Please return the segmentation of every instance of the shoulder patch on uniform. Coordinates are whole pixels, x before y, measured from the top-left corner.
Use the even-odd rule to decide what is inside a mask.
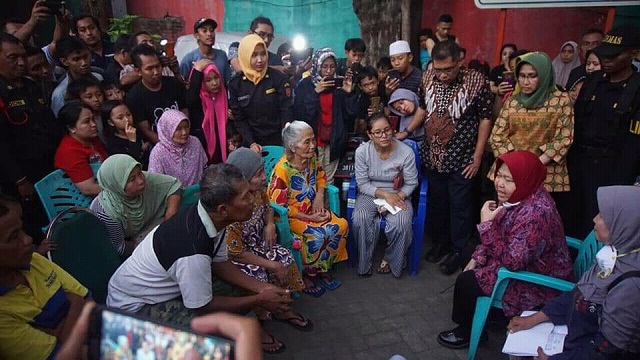
[[[267,96],[269,94],[275,93],[276,91],[276,89],[274,88],[270,88],[266,90],[266,91]]]

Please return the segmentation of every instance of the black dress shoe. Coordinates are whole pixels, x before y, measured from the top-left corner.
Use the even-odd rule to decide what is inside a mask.
[[[461,267],[463,258],[460,252],[451,252],[446,258],[440,265],[440,271],[446,275],[450,275],[457,271],[457,269]]]
[[[446,255],[447,251],[445,250],[441,244],[434,244],[427,252],[425,258],[426,261],[433,263],[437,263],[442,260],[442,258]]]
[[[452,330],[446,331],[439,333],[437,337],[437,341],[439,344],[448,348],[457,349],[467,348],[470,343],[470,335],[469,333],[470,329],[464,329],[460,326]],[[481,335],[480,342],[484,342],[489,338],[487,333],[484,329]]]
[[[437,342],[441,345],[448,348],[455,349],[460,349],[468,347],[470,342],[470,336],[467,334],[462,334],[463,332],[467,333],[469,331],[464,331],[459,327],[448,331],[444,331],[438,334],[437,338]]]

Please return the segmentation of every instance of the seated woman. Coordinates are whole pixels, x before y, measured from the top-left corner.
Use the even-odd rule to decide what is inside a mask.
[[[462,348],[468,346],[477,297],[490,295],[496,282],[498,269],[504,267],[512,271],[523,270],[549,275],[558,278],[570,280],[573,271],[560,216],[557,211],[554,202],[542,185],[545,179],[546,169],[535,154],[525,151],[515,151],[498,157],[494,182],[499,202],[487,201],[481,209],[481,223],[477,226],[482,242],[476,248],[470,261],[457,279],[454,290],[452,320],[459,325],[455,329],[441,332],[436,339],[441,345],[451,348]],[[558,294],[557,290],[523,282],[514,281],[509,283],[502,299],[503,311],[506,316],[518,315],[525,310],[533,310]]]
[[[315,151],[316,147],[314,132],[310,125],[301,121],[295,121],[286,125],[282,132],[282,138],[285,148],[285,154],[275,165],[268,190],[270,200],[280,205],[287,207],[290,227],[295,239],[301,240],[302,245],[301,252],[304,268],[306,288],[304,292],[317,297],[322,295],[326,289],[331,290],[337,289],[342,283],[331,277],[329,272],[334,263],[347,260],[346,241],[348,225],[345,219],[338,217],[325,207],[324,194],[327,185],[323,169],[319,164]]]
[[[148,143],[144,142],[137,134],[137,130],[134,125],[133,121],[133,117],[128,107],[124,102],[116,100],[109,100],[104,103],[102,117],[108,124],[108,133],[106,141],[107,149],[110,155],[117,154],[127,154],[142,164],[144,170],[146,168],[149,158]]]
[[[210,164],[220,163],[226,161],[228,153],[226,132],[228,120],[228,105],[227,92],[220,71],[210,59],[203,59],[195,62],[189,78],[189,86],[185,96],[191,121],[191,134],[199,139],[206,150]]]
[[[606,244],[597,254],[597,263],[587,270],[571,292],[566,292],[546,303],[542,310],[531,316],[526,317],[514,316],[507,327],[512,332],[528,329],[541,322],[550,321],[557,325],[568,325],[568,333],[564,343],[564,351],[550,358],[557,359],[640,359],[640,309],[637,302],[640,297],[640,215],[640,189],[636,186],[610,186],[598,188],[597,196],[600,213],[593,219],[596,239]],[[538,359],[547,359],[541,348],[538,348]]]
[[[150,231],[161,222],[168,219],[178,211],[182,193],[180,181],[171,176],[144,172],[140,163],[128,155],[122,154],[116,154],[109,157],[102,165],[97,174],[97,180],[103,190],[91,203],[90,207],[105,225],[114,246],[122,257],[128,257],[136,246],[146,235]]]
[[[262,159],[255,151],[242,147],[234,151],[229,155],[227,163],[238,167],[249,182],[250,187],[254,194],[254,210],[251,219],[244,222],[236,222],[226,227],[226,239],[229,257],[244,273],[261,281],[271,283],[282,288],[294,291],[300,291],[304,289],[304,283],[290,250],[276,243],[277,239],[274,221],[274,214],[266,194],[266,178]],[[287,312],[273,315],[278,319],[286,320],[295,327],[304,330],[309,330],[312,326],[310,321],[292,310],[288,310]],[[265,320],[264,316],[269,314],[259,314],[260,320]]]
[[[161,116],[158,122],[158,135],[159,141],[153,148],[150,155],[148,172],[169,175],[178,179],[182,184],[183,188],[199,183],[207,163],[207,157],[199,140],[194,136],[189,135],[190,129],[190,124],[186,115],[182,111],[170,109],[164,112]]]
[[[22,228],[22,211],[18,202],[0,196],[0,324],[0,359],[40,359],[55,358],[58,351],[67,341],[71,341],[74,326],[90,293],[86,288],[64,270],[41,255],[33,252],[32,238],[26,234]]]
[[[381,114],[372,116],[367,125],[369,141],[358,148],[355,155],[355,174],[358,191],[353,216],[353,232],[358,245],[358,267],[357,271],[360,276],[370,276],[372,272],[372,258],[379,234],[378,214],[386,218],[385,234],[388,242],[384,258],[376,272],[383,274],[391,273],[396,277],[400,277],[405,263],[405,256],[413,238],[412,223],[413,211],[410,196],[418,183],[418,176],[413,149],[392,137],[394,132],[385,116]],[[374,203],[374,199],[383,199],[392,206],[398,207],[402,210],[395,214],[390,213]],[[403,89],[398,89],[394,93]]]
[[[58,115],[59,120],[66,126],[68,133],[61,141],[56,152],[54,162],[55,167],[62,170],[67,174],[82,193],[89,196],[95,196],[102,190],[95,181],[91,164],[103,162],[107,157],[107,152],[103,144],[98,137],[98,129],[93,112],[89,107],[78,101],[71,101],[64,105]]]

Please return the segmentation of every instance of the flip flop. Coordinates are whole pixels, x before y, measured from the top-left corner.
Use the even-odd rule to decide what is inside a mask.
[[[326,276],[322,276],[317,280],[317,284],[326,289],[327,290],[335,290],[341,286],[341,282],[338,280],[334,278],[330,279]]]
[[[304,293],[317,298],[321,297],[325,292],[326,290],[322,287],[314,284],[314,285],[310,287],[306,287],[302,290]]]
[[[391,271],[389,263],[384,260],[383,260],[377,270],[377,273],[380,274],[389,274]]]
[[[267,353],[268,354],[278,354],[284,352],[286,349],[286,345],[283,343],[277,340],[273,335],[269,334],[270,340],[272,341],[265,342],[261,342],[263,352]],[[272,345],[280,345],[274,349]]]
[[[300,331],[306,332],[310,332],[314,330],[314,325],[311,319],[304,317],[302,314],[298,313],[296,315],[291,317],[285,318],[280,318],[274,317],[275,320],[281,322],[286,323]],[[292,321],[293,320],[297,320],[302,323],[306,323],[305,325],[301,325]]]

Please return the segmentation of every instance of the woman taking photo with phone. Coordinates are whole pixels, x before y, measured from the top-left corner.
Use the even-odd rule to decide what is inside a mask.
[[[347,124],[347,119],[355,117],[355,109],[349,109],[346,100],[352,88],[352,78],[336,78],[336,57],[334,51],[328,47],[316,50],[312,58],[312,67],[310,76],[300,81],[296,89],[296,94],[294,106],[294,112],[295,118],[306,122],[312,127],[317,138],[318,159],[326,174],[327,183],[332,185],[334,176],[338,166],[339,160],[345,153],[347,140],[347,134],[354,124]]]

